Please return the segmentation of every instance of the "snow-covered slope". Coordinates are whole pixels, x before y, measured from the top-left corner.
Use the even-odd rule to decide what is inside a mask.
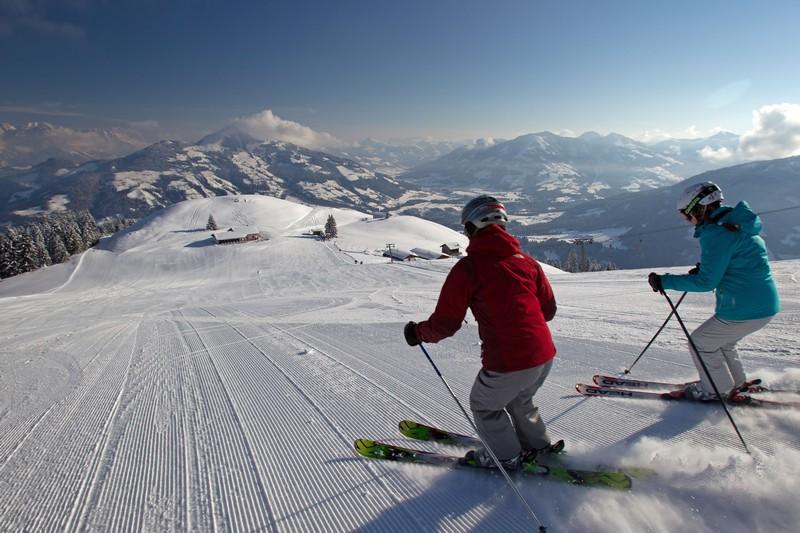
[[[452,260],[391,263],[372,254],[388,242],[429,247],[443,240],[465,242],[459,234],[409,217],[365,222],[357,212],[334,211],[341,237],[335,243],[306,238],[302,233],[331,211],[250,196],[199,200],[179,204],[139,224],[123,235],[64,264],[0,282],[0,529],[14,531],[138,530],[149,531],[532,531],[535,526],[500,475],[365,460],[353,453],[353,439],[363,436],[446,451],[399,437],[396,425],[403,418],[421,419],[467,433],[471,430],[420,351],[403,343],[402,324],[429,316]],[[573,385],[599,371],[615,372],[630,364],[669,312],[662,298],[648,290],[642,270],[581,275],[550,273],[560,310],[552,326],[559,352],[553,372],[536,399],[554,438],[566,438],[570,460],[582,465],[629,463],[652,467],[658,475],[622,492],[563,485],[537,478],[515,481],[550,531],[792,531],[800,521],[796,495],[800,487],[800,412],[732,409],[754,456],[745,455],[720,409],[715,406],[582,398],[575,394]],[[784,311],[763,331],[747,339],[740,348],[748,371],[783,386],[800,387],[797,368],[800,261],[775,263]],[[479,366],[476,325],[470,316],[457,336],[427,348],[464,404]],[[679,381],[695,377],[680,331],[671,324],[635,368],[634,376]],[[230,246],[210,246],[204,224],[211,210],[221,227],[249,222],[270,229],[270,240]],[[712,311],[711,295],[690,295],[680,307],[683,319],[695,326]]]

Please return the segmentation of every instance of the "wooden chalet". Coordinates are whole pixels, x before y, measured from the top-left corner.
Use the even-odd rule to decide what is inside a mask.
[[[250,227],[239,228],[231,227],[225,231],[217,232],[212,234],[216,244],[231,244],[254,241],[257,241],[261,239],[260,231]]]

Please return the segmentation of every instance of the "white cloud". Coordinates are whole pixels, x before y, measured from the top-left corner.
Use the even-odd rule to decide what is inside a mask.
[[[309,148],[318,149],[342,146],[344,143],[335,137],[325,132],[319,132],[295,122],[283,119],[273,113],[269,108],[263,111],[250,116],[237,119],[234,124],[240,129],[256,138],[263,140],[281,140]]]
[[[706,146],[697,152],[705,159],[716,161],[723,161],[731,158],[734,154],[734,152],[728,148],[722,147],[715,149],[710,146]]]
[[[787,103],[766,105],[753,112],[753,128],[742,136],[739,147],[740,152],[750,158],[759,158],[770,159],[800,155],[800,105]]]
[[[715,127],[705,131],[699,128],[695,125],[691,125],[682,131],[678,132],[670,132],[659,129],[648,130],[635,138],[640,141],[646,143],[655,143],[661,141],[675,139],[697,139],[709,137],[729,130],[719,127]]]

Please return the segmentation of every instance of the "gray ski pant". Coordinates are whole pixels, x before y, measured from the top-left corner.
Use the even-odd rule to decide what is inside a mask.
[[[699,360],[698,355],[703,360],[720,393],[724,395],[728,393],[736,386],[741,386],[747,379],[736,346],[737,342],[746,336],[761,329],[769,323],[772,317],[739,321],[723,320],[713,316],[691,333],[691,337],[699,353],[694,353],[690,345],[690,350],[704,390],[713,393],[714,389]]]
[[[475,379],[470,396],[470,405],[479,435],[500,460],[514,459],[522,450],[539,449],[547,446],[551,443],[545,424],[538,414],[538,409],[533,402],[533,397],[547,377],[553,364],[552,360],[539,366],[519,371],[504,373],[481,370]]]

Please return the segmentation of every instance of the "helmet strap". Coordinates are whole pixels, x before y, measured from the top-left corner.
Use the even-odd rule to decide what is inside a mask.
[[[465,223],[464,229],[464,233],[470,238],[474,236],[478,229],[472,222],[469,221]]]

